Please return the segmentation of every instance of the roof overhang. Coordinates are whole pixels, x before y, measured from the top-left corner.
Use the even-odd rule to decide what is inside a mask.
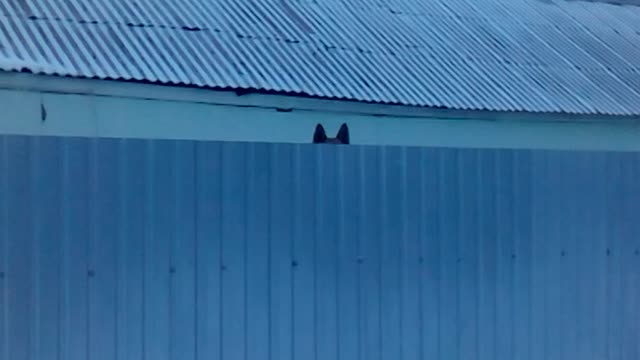
[[[404,118],[429,118],[462,120],[466,119],[492,121],[543,122],[618,122],[633,123],[640,122],[640,116],[592,115],[557,113],[509,112],[447,109],[401,105],[391,105],[344,100],[335,100],[309,97],[292,94],[282,94],[256,91],[248,92],[240,92],[233,90],[215,89],[185,86],[174,86],[145,83],[134,81],[91,79],[19,72],[8,72],[0,71],[0,89],[9,89],[66,94],[77,94],[185,102],[244,107],[251,107],[289,111],[294,110],[317,111],[374,116],[388,116]]]

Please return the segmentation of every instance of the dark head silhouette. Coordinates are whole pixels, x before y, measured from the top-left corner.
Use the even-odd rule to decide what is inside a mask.
[[[324,143],[329,144],[350,144],[349,136],[349,132],[348,128],[346,124],[342,124],[340,128],[336,137],[334,138],[328,138],[325,131],[324,127],[320,123],[316,127],[313,139],[313,143],[316,144]]]

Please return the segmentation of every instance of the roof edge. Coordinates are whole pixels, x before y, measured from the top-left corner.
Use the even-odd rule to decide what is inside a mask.
[[[640,122],[640,114],[630,115],[580,114],[541,112],[515,112],[484,110],[465,110],[404,105],[372,103],[348,99],[317,97],[304,94],[251,89],[200,87],[195,85],[168,84],[134,80],[115,80],[42,74],[28,72],[0,71],[0,89],[9,89],[52,93],[77,94],[171,101],[201,103],[215,105],[265,108],[285,111],[294,110],[322,111],[336,113],[423,119],[426,118],[464,120],[556,122],[601,122],[620,121],[626,123]]]

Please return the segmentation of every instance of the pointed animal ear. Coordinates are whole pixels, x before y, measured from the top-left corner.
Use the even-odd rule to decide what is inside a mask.
[[[317,124],[314,134],[313,139],[313,143],[325,143],[327,139],[326,133],[324,128],[321,124]]]
[[[343,123],[340,128],[337,135],[337,139],[343,144],[349,144],[350,142],[349,134],[349,130],[346,124]]]

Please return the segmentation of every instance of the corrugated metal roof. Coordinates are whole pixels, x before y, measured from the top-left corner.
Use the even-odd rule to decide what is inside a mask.
[[[37,72],[95,78],[133,80],[217,88],[253,89],[359,101],[474,110],[552,112],[583,114],[640,115],[640,7],[573,1],[503,0],[396,0],[386,1],[327,0],[322,2],[285,0],[194,0],[183,2],[160,0],[127,1],[69,0],[0,0],[0,68],[4,70],[28,69]]]

